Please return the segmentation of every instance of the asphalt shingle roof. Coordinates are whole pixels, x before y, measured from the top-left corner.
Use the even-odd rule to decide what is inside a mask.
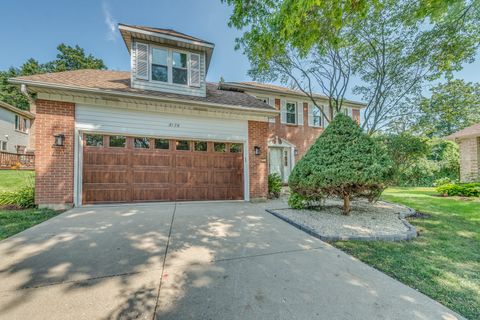
[[[217,83],[207,83],[206,93],[206,97],[201,97],[163,92],[150,90],[137,89],[130,87],[131,76],[130,72],[126,71],[96,70],[84,69],[80,70],[51,73],[40,74],[29,76],[25,76],[14,78],[14,83],[22,83],[24,80],[33,85],[37,83],[66,86],[73,90],[78,89],[96,89],[101,93],[124,93],[139,94],[149,96],[153,98],[169,98],[183,100],[197,101],[207,103],[228,105],[250,109],[276,110],[272,107],[254,97],[242,92],[219,89]]]
[[[446,138],[450,140],[454,140],[457,138],[467,137],[476,136],[480,136],[480,123],[478,123],[463,129],[446,137]]]
[[[128,27],[135,28],[141,30],[158,33],[173,36],[184,39],[189,40],[206,43],[209,44],[213,44],[213,43],[194,37],[177,31],[172,29],[159,28],[143,26],[134,25],[130,25],[121,23],[118,25],[122,25]]]

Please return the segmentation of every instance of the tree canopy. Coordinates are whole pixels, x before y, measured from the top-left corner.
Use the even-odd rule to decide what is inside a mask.
[[[443,84],[439,84],[431,89],[431,97],[422,99],[420,103],[420,108],[417,121],[413,127],[414,131],[430,137],[444,137],[476,123],[480,123],[480,84],[469,83],[462,80],[451,80]]]
[[[320,90],[330,98],[331,115],[341,110],[349,78],[353,75],[360,79],[362,83],[353,89],[368,105],[364,113],[363,127],[370,133],[387,128],[392,123],[401,121],[412,113],[417,106],[415,102],[421,94],[421,88],[425,81],[430,81],[462,68],[462,63],[473,61],[480,42],[480,0],[455,1],[439,0],[378,0],[374,1],[258,0],[246,1],[236,0],[222,0],[233,7],[233,13],[230,18],[229,25],[245,31],[237,41],[237,48],[241,48],[249,59],[252,67],[249,73],[255,80],[268,81],[292,82],[310,98],[314,104],[313,91]],[[327,120],[330,115],[323,113]]]
[[[348,214],[350,210],[350,199],[355,196],[366,197],[372,200],[379,196],[392,176],[392,163],[385,150],[378,145],[375,140],[362,131],[358,124],[349,117],[339,113],[302,158],[295,166],[289,178],[289,183],[292,193],[311,199],[333,196],[344,198],[344,213]]]
[[[25,110],[29,108],[28,100],[22,95],[17,86],[8,83],[8,79],[19,76],[26,76],[36,74],[51,72],[56,72],[83,69],[107,69],[102,59],[97,58],[90,54],[86,54],[83,48],[77,45],[73,47],[62,43],[57,47],[58,53],[55,60],[43,64],[32,58],[29,59],[18,68],[12,67],[4,71],[0,71],[0,100]]]

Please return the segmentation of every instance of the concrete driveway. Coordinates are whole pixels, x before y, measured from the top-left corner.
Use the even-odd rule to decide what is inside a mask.
[[[458,315],[427,297],[274,217],[263,210],[271,204],[237,203],[191,203],[87,207],[72,210],[19,234],[0,243],[0,319],[164,319],[457,319]]]

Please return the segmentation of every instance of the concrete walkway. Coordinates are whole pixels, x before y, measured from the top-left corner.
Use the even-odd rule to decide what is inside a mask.
[[[74,209],[6,240],[0,243],[0,319],[264,319],[458,319],[458,315],[429,298],[276,218],[264,211],[268,204],[237,203],[209,203],[102,206]]]

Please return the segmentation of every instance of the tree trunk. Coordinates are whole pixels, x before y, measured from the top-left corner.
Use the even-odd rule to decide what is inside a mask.
[[[343,215],[349,215],[349,214],[351,210],[350,204],[350,200],[349,195],[344,195],[343,198],[344,202],[343,209]]]

